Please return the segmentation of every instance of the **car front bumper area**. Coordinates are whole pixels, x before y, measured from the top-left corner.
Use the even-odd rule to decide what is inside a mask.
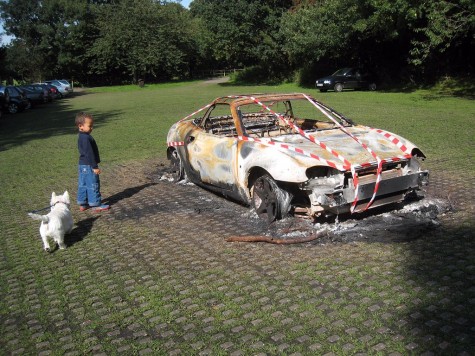
[[[369,175],[358,178],[358,188],[354,184],[353,179],[349,179],[346,187],[337,187],[331,190],[318,187],[314,188],[309,196],[311,204],[310,215],[319,215],[324,212],[328,212],[334,214],[349,212],[355,200],[355,193],[357,188],[357,202],[353,212],[361,212],[366,210],[375,190],[376,180],[376,175]],[[429,171],[420,171],[401,176],[399,171],[394,170],[383,172],[376,196],[369,208],[372,208],[397,202],[403,201],[407,194],[420,190],[424,186],[428,185],[429,175]]]
[[[328,90],[333,88],[332,83],[329,81],[317,81],[315,85],[316,89],[323,90]]]

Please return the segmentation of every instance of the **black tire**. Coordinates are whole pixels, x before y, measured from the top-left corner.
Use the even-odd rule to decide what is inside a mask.
[[[320,92],[327,92],[327,89],[320,89]]]
[[[17,104],[15,103],[9,103],[8,106],[8,111],[10,114],[14,114],[19,112],[19,108]]]
[[[370,83],[368,87],[368,88],[370,91],[374,91],[378,88],[377,87],[375,83]]]
[[[266,174],[256,179],[251,188],[251,196],[252,206],[260,218],[267,220],[268,223],[272,223],[273,221],[281,219],[287,215],[290,209],[290,194],[279,187],[272,177]]]
[[[33,107],[31,106],[33,106],[31,101],[29,100],[28,99],[28,103],[26,107],[25,106],[25,110],[27,110],[31,108]]]
[[[334,91],[337,92],[339,92],[343,91],[343,84],[341,83],[336,83],[334,87]]]
[[[173,182],[178,182],[184,179],[185,177],[184,166],[180,157],[177,150],[175,148],[170,154],[170,174],[171,172],[173,178]]]

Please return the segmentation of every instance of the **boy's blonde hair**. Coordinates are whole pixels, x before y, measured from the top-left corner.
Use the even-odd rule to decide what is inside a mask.
[[[75,120],[75,124],[78,128],[80,126],[78,125],[83,125],[85,122],[86,118],[88,118],[92,120],[94,120],[93,116],[92,115],[85,112],[79,112],[76,116]]]

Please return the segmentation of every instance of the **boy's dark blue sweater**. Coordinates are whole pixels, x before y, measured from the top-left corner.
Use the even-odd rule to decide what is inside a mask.
[[[99,152],[97,145],[94,139],[90,134],[79,132],[78,140],[79,160],[79,165],[87,165],[92,166],[93,169],[98,168],[98,164],[100,163],[100,159]]]

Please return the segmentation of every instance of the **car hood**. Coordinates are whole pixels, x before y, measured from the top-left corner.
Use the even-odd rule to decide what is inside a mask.
[[[328,76],[321,78],[317,79],[317,82],[323,81],[322,82],[326,80],[331,81],[338,80],[343,78],[343,76]]]
[[[370,163],[376,163],[376,159],[358,142],[350,136],[339,129],[331,129],[308,134],[329,148],[354,165],[358,165]],[[366,145],[380,158],[385,160],[402,156],[406,153],[394,143],[375,130],[364,126],[348,127],[348,131],[358,139],[362,143]],[[324,159],[332,161],[336,163],[342,164],[342,161],[333,154],[319,145],[310,141],[305,137],[298,135],[285,135],[274,138],[275,141],[290,145],[295,148],[299,148],[308,153],[314,154]],[[399,140],[401,144],[405,146],[408,152],[415,146],[412,143],[397,135],[390,134]],[[292,150],[287,151],[297,159],[306,161],[312,158],[297,154]]]

